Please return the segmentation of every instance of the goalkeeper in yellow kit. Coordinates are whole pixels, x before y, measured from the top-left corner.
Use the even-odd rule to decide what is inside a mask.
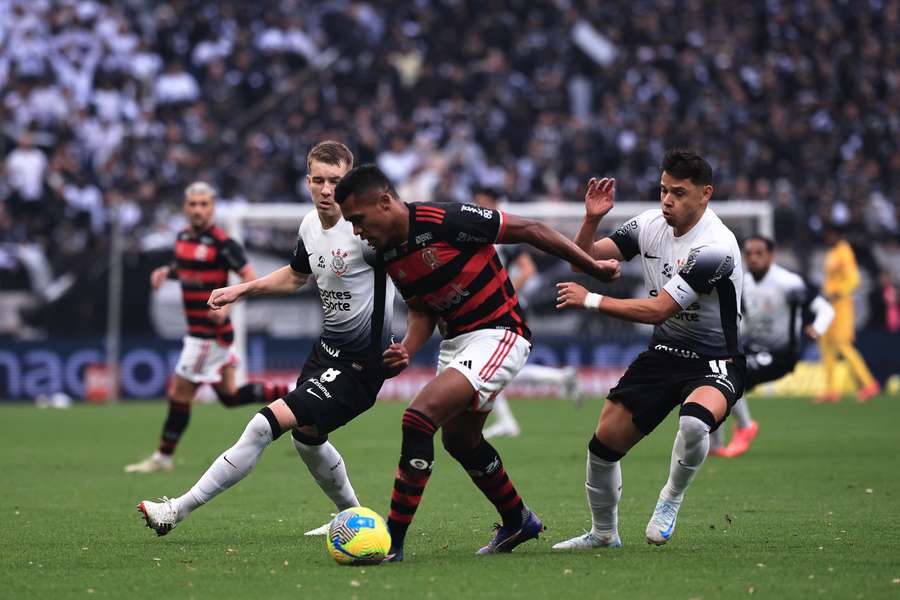
[[[835,228],[829,228],[826,232],[825,239],[829,246],[825,259],[825,278],[823,286],[823,292],[835,310],[835,316],[829,329],[818,339],[826,379],[825,392],[817,399],[822,402],[836,402],[841,399],[835,382],[837,361],[839,356],[843,357],[849,365],[853,375],[859,383],[858,400],[863,403],[879,393],[881,387],[872,375],[864,360],[853,345],[855,334],[853,301],[852,294],[859,285],[860,277],[854,253],[850,245]]]

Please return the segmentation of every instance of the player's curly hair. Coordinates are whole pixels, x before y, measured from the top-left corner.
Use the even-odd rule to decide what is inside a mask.
[[[386,192],[394,198],[398,198],[397,193],[387,176],[375,164],[364,164],[350,170],[341,180],[336,187],[334,194],[336,203],[340,205],[351,195],[360,195],[368,191],[375,189]]]
[[[662,170],[677,179],[689,179],[693,184],[702,186],[713,184],[713,174],[711,166],[706,160],[693,150],[678,148],[666,150],[662,163]]]

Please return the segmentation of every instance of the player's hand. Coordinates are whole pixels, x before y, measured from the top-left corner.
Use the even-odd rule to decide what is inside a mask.
[[[585,299],[588,293],[585,288],[573,282],[565,282],[561,283],[557,283],[557,301],[556,308],[560,309],[568,307],[572,307],[583,308]]]
[[[241,297],[242,285],[234,285],[223,288],[214,289],[209,298],[207,303],[212,311],[216,311],[224,307],[229,304],[236,302]]]
[[[385,368],[391,372],[393,376],[409,366],[410,362],[410,357],[408,351],[402,343],[393,343],[383,352],[383,364]]]
[[[809,338],[813,340],[817,340],[820,336],[819,332],[810,324],[804,328],[804,332]]]
[[[219,325],[224,323],[228,319],[230,311],[226,308],[219,309],[212,309],[207,313],[209,318],[214,324]]]
[[[586,217],[590,219],[600,220],[613,208],[615,199],[615,178],[590,178],[585,196],[585,205]]]
[[[621,274],[619,261],[615,259],[608,259],[606,260],[599,260],[595,261],[598,271],[594,276],[603,281],[613,281],[619,278]]]
[[[159,288],[168,276],[170,271],[170,266],[163,266],[153,270],[151,274],[151,285],[154,290]]]

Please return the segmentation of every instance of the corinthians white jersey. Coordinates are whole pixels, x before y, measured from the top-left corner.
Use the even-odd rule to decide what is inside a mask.
[[[660,209],[649,210],[628,221],[610,236],[628,261],[639,255],[642,264],[645,284],[653,298],[665,289],[683,309],[654,328],[652,345],[676,355],[690,357],[727,358],[741,354],[739,331],[743,274],[740,250],[734,235],[711,209],[707,208],[700,220],[690,231],[679,237],[674,236],[673,228],[667,224]]]
[[[321,338],[329,352],[336,357],[344,355],[360,357],[381,353],[390,343],[390,337],[395,289],[393,284],[378,261],[375,250],[353,233],[353,225],[342,218],[330,229],[323,229],[318,213],[313,209],[301,221],[291,266],[298,273],[311,274],[317,284],[324,314],[324,320]]]
[[[744,275],[743,315],[742,329],[748,345],[756,349],[797,352],[805,313],[811,310],[816,314],[816,322],[812,325],[823,332],[829,326],[833,311],[826,301],[798,275],[772,262],[766,273],[758,280],[749,272]],[[824,327],[820,327],[824,318]]]

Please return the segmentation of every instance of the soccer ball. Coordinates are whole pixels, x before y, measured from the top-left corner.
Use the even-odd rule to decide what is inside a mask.
[[[326,540],[326,547],[333,558],[341,565],[362,565],[379,564],[390,551],[391,537],[384,520],[373,510],[363,507],[353,507],[340,512],[331,522]]]

